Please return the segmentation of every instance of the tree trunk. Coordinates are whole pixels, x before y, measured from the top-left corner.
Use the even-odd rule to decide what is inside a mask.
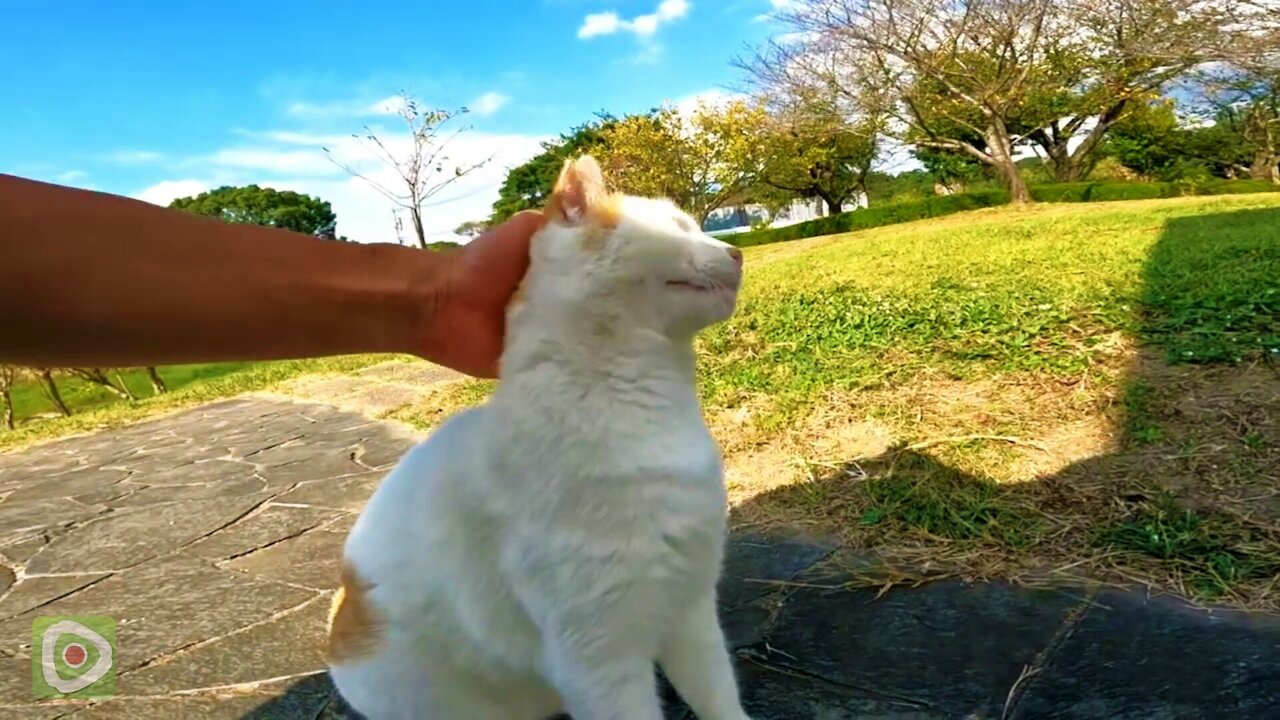
[[[167,392],[167,386],[154,366],[149,366],[145,368],[153,390],[153,395],[159,395]]]
[[[71,416],[72,412],[61,397],[51,370],[47,368],[40,369],[40,375],[46,395],[56,408],[63,416],[67,417]]]
[[[842,200],[833,196],[827,192],[819,190],[817,193],[821,199],[825,202],[828,216],[838,214],[843,211],[843,204]]]
[[[1002,119],[998,117],[992,119],[987,131],[985,139],[993,167],[1000,175],[1010,193],[1011,203],[1019,205],[1031,203],[1031,197],[1027,186],[1013,155],[1012,141]]]
[[[128,386],[121,373],[117,371],[116,376],[116,381],[120,389],[128,401],[136,401],[137,397]]]
[[[15,425],[11,394],[9,388],[5,387],[0,392],[0,399],[3,403],[3,417],[4,427],[9,430],[15,429]]]
[[[1263,148],[1259,148],[1255,153],[1250,167],[1249,174],[1251,179],[1267,180],[1275,184],[1280,184],[1280,156]]]
[[[411,218],[415,234],[420,248],[427,249],[427,243],[425,239],[425,235],[421,212],[417,206],[410,208]]]

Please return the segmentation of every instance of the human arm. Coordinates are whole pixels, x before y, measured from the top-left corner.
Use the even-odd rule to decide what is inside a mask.
[[[431,252],[387,244],[343,243],[278,229],[228,223],[109,194],[69,188],[0,174],[0,362],[46,366],[129,366],[236,360],[266,360],[383,352],[410,353],[475,376],[493,377],[501,348],[503,309],[527,267],[528,240],[542,221],[537,213],[520,214],[458,251]]]

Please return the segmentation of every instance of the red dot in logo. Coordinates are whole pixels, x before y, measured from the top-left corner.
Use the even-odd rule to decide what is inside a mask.
[[[78,643],[71,643],[66,646],[63,651],[63,660],[69,667],[76,668],[83,664],[87,658],[87,653],[84,647]]]

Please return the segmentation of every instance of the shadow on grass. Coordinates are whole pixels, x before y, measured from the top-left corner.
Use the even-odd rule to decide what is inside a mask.
[[[863,549],[892,565],[872,575],[924,578],[961,574],[972,576],[1096,578],[1143,583],[1205,602],[1280,611],[1280,430],[1280,209],[1253,209],[1169,220],[1146,262],[1136,324],[1141,348],[1125,370],[1119,400],[1109,413],[1116,441],[1110,451],[1021,483],[1001,483],[951,467],[935,447],[894,447],[879,457],[852,459],[802,482],[754,496],[735,509],[736,521],[822,528],[836,533],[846,546]],[[1007,444],[1010,438],[956,438],[957,445]]]
[[[1243,606],[1280,609],[1272,584],[1280,568],[1280,370],[1280,210],[1251,210],[1170,220],[1148,260],[1142,294],[1141,331],[1145,348],[1127,370],[1123,397],[1113,415],[1120,439],[1115,450],[1020,484],[1003,484],[956,469],[925,449],[896,448],[876,458],[852,460],[816,479],[758,495],[734,510],[735,522],[763,511],[783,524],[813,526],[815,521],[870,551],[893,545],[892,561],[906,563],[900,576],[945,577],[950,560],[980,573],[985,556],[1007,576],[1010,562],[1024,561],[1027,574],[1073,562],[1121,580],[1147,581],[1206,601],[1233,599]],[[245,718],[354,718],[334,692],[318,698],[317,687],[330,688],[326,675],[295,682],[284,694],[252,710]]]

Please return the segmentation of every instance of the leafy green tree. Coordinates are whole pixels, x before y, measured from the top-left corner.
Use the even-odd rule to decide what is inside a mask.
[[[866,193],[866,179],[878,155],[882,118],[868,115],[852,121],[848,120],[835,94],[807,91],[782,99],[767,119],[759,142],[763,154],[760,181],[765,185],[793,196],[822,198],[831,214],[842,212],[845,204],[858,192]]]
[[[555,140],[542,143],[543,151],[523,164],[510,170],[499,190],[499,196],[493,205],[489,220],[490,224],[500,223],[520,211],[541,208],[549,197],[566,159],[596,151],[603,144],[603,131],[616,121],[612,116],[601,113],[593,120],[572,129]]]
[[[605,130],[600,160],[608,176],[618,189],[632,194],[669,198],[701,223],[714,211],[740,196],[757,182],[763,154],[757,139],[768,118],[764,104],[735,100],[719,108],[702,102],[687,116],[669,105],[647,114],[626,116]]]
[[[1280,185],[1280,47],[1276,47],[1272,52],[1261,57],[1215,70],[1202,81],[1204,101],[1213,111],[1213,126],[1232,136],[1236,157],[1231,158],[1233,169],[1254,179],[1264,179]],[[1280,37],[1276,41],[1280,46]]]
[[[1133,171],[1151,178],[1166,179],[1185,152],[1185,133],[1178,120],[1171,102],[1136,104],[1124,119],[1114,124],[1105,146],[1105,152]]]
[[[220,219],[229,223],[252,224],[280,228],[327,238],[335,238],[336,217],[329,203],[316,197],[289,191],[279,191],[254,184],[241,187],[224,186],[195,196],[175,199],[169,207]]]
[[[748,66],[766,87],[805,85],[832,88],[854,104],[882,109],[917,147],[962,152],[999,174],[1015,203],[1031,202],[1030,194],[1016,162],[1015,149],[1026,140],[1024,129],[1045,123],[1052,117],[1053,103],[1049,101],[1064,85],[1044,37],[1057,28],[1056,0],[794,0],[781,20],[799,42],[775,43]]]
[[[453,230],[455,234],[473,239],[478,237],[484,233],[488,226],[488,223],[484,221],[467,221],[462,223]]]
[[[1058,183],[1085,180],[1102,154],[1103,139],[1131,112],[1138,112],[1167,86],[1206,61],[1216,59],[1229,35],[1225,29],[1232,20],[1227,4],[1200,0],[1065,0],[1057,4],[1058,24],[1043,35],[1048,63],[1061,85],[1050,92],[1026,97],[1024,107],[1044,106],[1033,123],[1024,127],[1027,139],[1039,147],[1049,173]]]

